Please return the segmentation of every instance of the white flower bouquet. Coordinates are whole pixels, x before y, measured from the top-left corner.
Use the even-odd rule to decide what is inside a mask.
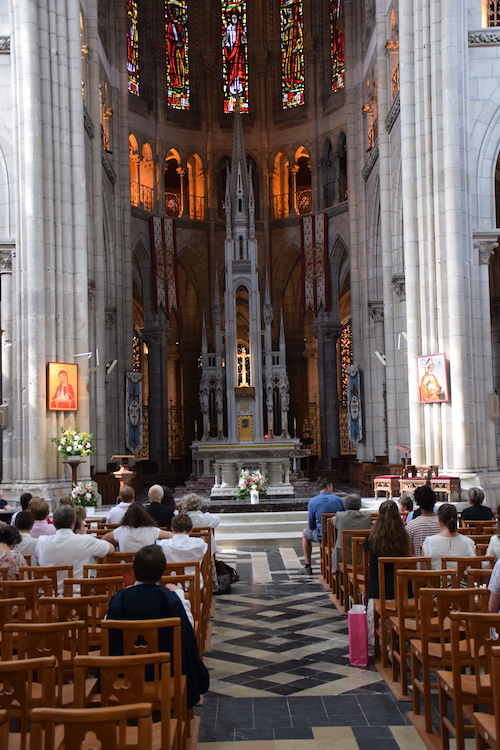
[[[95,483],[91,481],[85,482],[81,481],[72,489],[71,496],[76,505],[86,507],[96,507],[98,503],[98,497]]]
[[[250,490],[256,490],[259,494],[259,498],[265,496],[267,491],[268,483],[266,479],[259,470],[251,471],[247,469],[243,469],[240,474],[236,496],[240,499],[245,499],[250,497]]]
[[[84,457],[89,455],[95,451],[95,446],[93,443],[93,435],[71,428],[65,429],[61,428],[62,437],[58,438],[51,438],[58,445],[57,450],[64,456],[68,458],[73,457]]]

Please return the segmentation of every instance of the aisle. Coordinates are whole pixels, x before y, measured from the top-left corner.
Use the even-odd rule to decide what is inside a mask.
[[[274,549],[220,553],[219,557],[238,569],[241,581],[234,585],[231,594],[217,597],[210,652],[205,656],[211,675],[211,690],[195,713],[201,717],[198,750],[331,750],[337,742],[342,743],[342,750],[397,750],[421,750],[425,747],[404,714],[412,705],[396,702],[374,668],[362,669],[350,667],[347,655],[347,618],[338,616],[317,577],[303,577],[299,549]],[[320,571],[317,555],[313,560],[313,570]]]

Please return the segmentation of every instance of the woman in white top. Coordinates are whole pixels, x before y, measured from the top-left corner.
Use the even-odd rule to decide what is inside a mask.
[[[486,555],[491,556],[491,555],[495,556],[496,560],[500,560],[500,512],[498,518],[497,530],[496,534],[492,536],[489,542],[488,547],[486,551]]]
[[[455,506],[451,503],[444,503],[439,509],[437,514],[441,529],[439,534],[426,537],[422,546],[422,554],[431,557],[432,569],[439,569],[442,567],[441,562],[441,557],[457,556],[464,557],[476,555],[476,546],[474,541],[468,537],[457,532],[457,511]]]
[[[119,526],[101,538],[119,548],[120,552],[136,552],[143,547],[151,544],[155,544],[158,539],[167,539],[172,537],[172,533],[168,531],[159,529],[154,520],[145,510],[140,503],[133,502],[126,512]]]

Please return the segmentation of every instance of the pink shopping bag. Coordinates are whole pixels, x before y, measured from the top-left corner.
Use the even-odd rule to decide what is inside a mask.
[[[365,668],[368,664],[368,641],[367,626],[366,609],[364,605],[358,604],[352,606],[348,613],[348,629],[349,651],[349,657],[351,665]]]

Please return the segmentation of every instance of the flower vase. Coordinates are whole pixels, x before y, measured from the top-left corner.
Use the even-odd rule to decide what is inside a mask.
[[[250,501],[251,505],[258,504],[259,504],[259,492],[256,490],[251,489],[250,492]]]
[[[67,456],[66,459],[68,463],[73,464],[78,464],[84,460],[81,456],[75,456],[77,455],[73,456]]]
[[[95,514],[96,509],[95,506],[86,506],[86,515],[89,516],[94,516]]]

